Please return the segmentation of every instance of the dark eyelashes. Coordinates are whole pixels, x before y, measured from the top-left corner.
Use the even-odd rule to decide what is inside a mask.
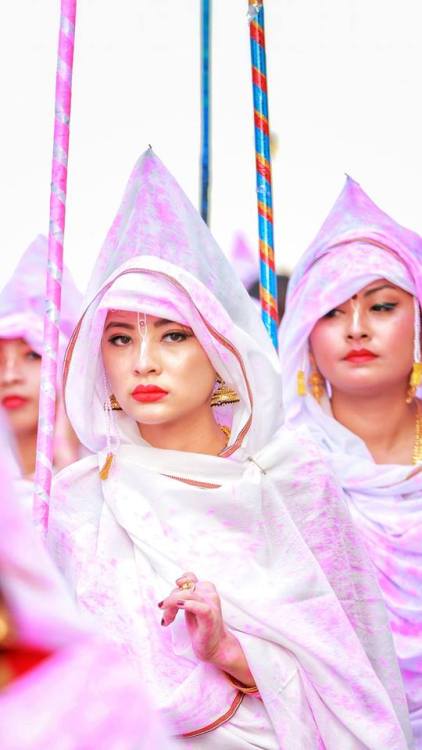
[[[124,343],[128,343],[132,340],[129,336],[122,334],[118,334],[120,335],[116,335],[112,336],[108,339],[109,343],[117,344],[117,342],[122,342],[120,341],[125,340]]]
[[[177,342],[176,339],[183,341],[193,336],[193,334],[185,331],[169,331],[163,334],[162,341],[171,336],[175,337],[175,343]],[[122,345],[130,343],[133,339],[131,337],[124,334],[115,334],[108,339],[109,343],[117,345],[121,344]]]
[[[396,308],[399,302],[386,302],[384,303],[376,303],[369,308],[374,312],[390,311]],[[334,318],[336,313],[343,311],[338,308],[334,308],[328,312],[322,317],[329,319]]]
[[[372,310],[377,311],[388,311],[394,309],[397,305],[399,303],[393,302],[395,303],[384,303],[374,304],[371,308]]]

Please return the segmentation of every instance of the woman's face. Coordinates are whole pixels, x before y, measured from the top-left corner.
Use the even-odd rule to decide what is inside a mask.
[[[379,393],[380,388],[399,387],[406,391],[413,362],[414,330],[413,296],[383,278],[369,284],[351,298],[328,313],[316,323],[310,336],[310,346],[318,369],[333,388],[345,393],[367,395]]]
[[[24,339],[0,339],[0,402],[7,415],[11,428],[16,435],[35,432],[37,431],[41,362],[41,358]]]
[[[102,339],[102,355],[106,373],[112,391],[124,412],[141,424],[161,424],[178,421],[200,409],[210,409],[210,399],[216,380],[216,372],[192,330],[181,324],[159,318],[154,316],[122,311],[108,311]]]

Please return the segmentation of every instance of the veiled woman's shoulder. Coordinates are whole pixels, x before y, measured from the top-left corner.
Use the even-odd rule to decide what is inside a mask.
[[[313,436],[307,425],[303,424],[298,426],[281,425],[274,437],[274,442],[278,445],[280,460],[291,460],[296,464],[320,464],[330,474],[332,473],[326,455],[318,443]]]
[[[58,488],[65,487],[70,484],[79,483],[85,481],[94,481],[99,482],[98,461],[97,454],[92,453],[67,466],[59,471],[53,478],[52,491],[53,495]]]
[[[98,467],[98,458],[96,453],[85,457],[61,470],[54,478],[50,500],[48,530],[48,545],[50,552],[61,570],[70,581],[72,574],[72,561],[76,554],[89,555],[94,545],[103,503],[103,499]]]

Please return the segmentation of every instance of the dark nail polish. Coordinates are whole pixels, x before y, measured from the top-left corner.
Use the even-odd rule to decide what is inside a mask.
[[[161,625],[164,626],[165,626],[165,621],[164,616],[161,621]]]
[[[184,607],[185,605],[185,601],[177,601],[176,604],[179,607]]]
[[[162,608],[163,604],[163,601],[165,600],[161,601],[158,603],[158,607],[161,608]]]

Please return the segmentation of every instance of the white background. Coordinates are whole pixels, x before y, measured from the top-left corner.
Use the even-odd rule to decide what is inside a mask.
[[[289,269],[310,242],[341,189],[345,171],[351,174],[381,207],[402,223],[422,233],[422,13],[420,0],[265,0],[271,128],[280,143],[273,162],[277,266]],[[199,197],[199,0],[78,0],[65,257],[78,283],[83,286],[119,203],[133,163],[150,142],[197,206]],[[2,254],[0,283],[4,283],[22,252],[38,232],[48,232],[49,192],[59,0],[16,0],[2,4],[0,28],[1,108],[0,170]],[[211,228],[222,247],[228,250],[235,232],[241,230],[256,245],[256,211],[250,58],[246,0],[213,0],[213,174]]]

